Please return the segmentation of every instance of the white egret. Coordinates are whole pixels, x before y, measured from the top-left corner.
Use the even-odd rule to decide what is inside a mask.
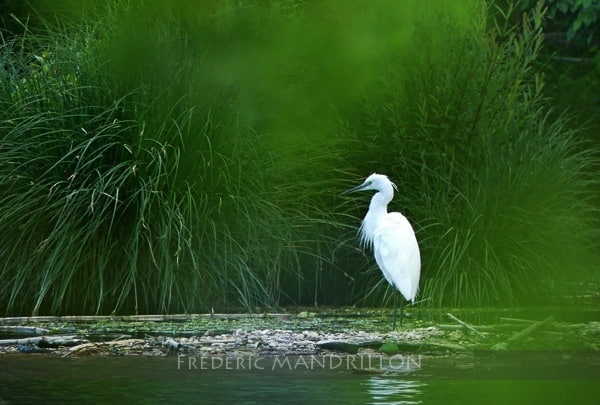
[[[360,243],[362,247],[372,249],[377,263],[387,281],[402,294],[405,299],[413,303],[418,290],[420,275],[420,251],[413,228],[405,216],[397,212],[387,213],[387,205],[392,199],[396,185],[385,175],[373,173],[361,184],[344,192],[343,194],[359,191],[372,190],[378,191],[372,197],[368,211],[362,222],[360,229]],[[396,301],[395,299],[394,310],[393,329],[396,327]],[[400,320],[400,327],[402,324],[402,303],[401,301]]]

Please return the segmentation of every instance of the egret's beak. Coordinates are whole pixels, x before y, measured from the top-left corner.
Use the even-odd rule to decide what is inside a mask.
[[[363,183],[359,185],[347,190],[342,192],[341,195],[343,195],[359,191],[361,191],[366,187],[365,183]]]

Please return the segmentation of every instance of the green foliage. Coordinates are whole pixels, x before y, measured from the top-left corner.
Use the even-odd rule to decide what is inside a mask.
[[[569,110],[584,129],[584,137],[598,143],[600,131],[600,61],[600,5],[597,1],[575,0],[561,0],[559,1],[546,1],[547,15],[543,22],[544,45],[539,58],[540,70],[544,72],[547,84],[545,94],[552,99],[552,104],[560,111]],[[536,1],[520,1],[520,10],[529,12],[535,8]]]
[[[105,53],[112,37],[95,42],[88,35],[116,34],[99,25],[94,33],[71,39],[68,32],[57,38],[58,47],[41,44],[39,55],[23,59],[20,39],[5,44],[3,51],[20,73],[2,82],[2,140],[0,180],[7,193],[0,199],[3,255],[0,274],[4,282],[0,292],[7,311],[42,313],[206,311],[213,306],[238,306],[271,305],[279,299],[282,283],[298,284],[297,263],[302,253],[289,248],[303,232],[294,230],[282,211],[270,202],[264,171],[270,159],[258,141],[256,133],[219,97],[206,99],[197,86],[184,89],[184,78],[194,75],[193,58],[181,60],[179,76],[145,77],[157,72],[151,68],[131,76],[124,76]],[[175,38],[177,33],[162,31],[161,41]],[[109,24],[122,15],[113,14],[104,23]],[[7,229],[19,230],[19,239]]]
[[[593,0],[546,0],[543,4],[548,8],[548,17],[547,24],[550,24],[554,30],[559,29],[565,30],[567,40],[581,43],[587,46],[593,46],[597,50],[600,39],[600,3]],[[539,0],[526,0],[520,2],[521,10],[526,10],[530,11],[534,9]]]
[[[401,190],[391,208],[404,212],[416,226],[424,263],[420,297],[428,304],[474,304],[526,298],[532,286],[555,278],[561,268],[585,267],[597,213],[588,202],[595,162],[565,117],[552,118],[541,101],[542,81],[532,68],[541,43],[539,9],[519,32],[503,20],[497,26],[487,27],[488,12],[480,2],[381,2],[366,8],[362,2],[323,1],[312,4],[291,0],[265,2],[77,1],[63,0],[37,5],[35,27],[22,23],[23,34],[2,41],[0,59],[6,67],[0,73],[0,185],[5,192],[0,197],[0,302],[6,313],[197,312],[215,308],[268,306],[282,304],[380,303],[390,294],[373,262],[357,250],[356,230],[368,200],[339,198],[337,193],[375,170],[390,175]]]

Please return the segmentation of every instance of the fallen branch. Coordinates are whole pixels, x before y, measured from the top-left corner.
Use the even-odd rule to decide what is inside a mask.
[[[477,330],[480,332],[496,332],[509,330],[510,331],[514,331],[520,326],[516,324],[504,323],[506,324],[477,325]],[[457,324],[437,324],[436,328],[443,330],[459,330],[464,329],[464,326]]]
[[[503,321],[514,323],[525,324],[531,324],[536,322],[535,320],[523,319],[517,318],[513,318],[501,317],[500,320]]]
[[[23,326],[8,326],[0,325],[0,332],[4,332],[19,335],[24,335],[35,336],[47,334],[49,331],[48,329],[35,327]]]
[[[96,343],[85,343],[75,346],[71,347],[68,352],[67,352],[61,357],[66,357],[74,354],[78,356],[87,355],[92,353],[96,353],[99,349]]]
[[[513,343],[522,340],[530,335],[538,329],[546,325],[554,320],[553,315],[541,321],[535,322],[519,332],[516,333],[508,339],[507,343]]]
[[[28,345],[32,344],[37,345],[42,341],[42,337],[38,336],[38,337],[25,338],[11,339],[4,339],[0,340],[0,346],[21,345]]]
[[[21,345],[36,345],[39,347],[47,347],[70,346],[74,346],[79,344],[86,341],[85,340],[78,338],[74,335],[62,336],[58,335],[56,336],[39,336],[27,338],[11,339],[6,339],[0,340],[0,346]]]
[[[551,59],[555,61],[562,62],[572,63],[584,65],[590,65],[594,63],[594,59],[592,58],[570,57],[552,56]]]
[[[184,314],[162,315],[139,315],[117,316],[44,316],[22,317],[12,317],[0,318],[0,324],[17,324],[28,323],[51,322],[67,322],[71,323],[84,322],[119,321],[161,322],[178,321],[187,321],[197,319],[236,319],[271,318],[286,319],[294,316],[293,314],[279,313],[254,314],[248,313],[234,314],[208,313],[203,314]]]
[[[220,344],[235,343],[236,339],[233,337],[230,338],[215,339],[211,339],[201,338],[194,340],[193,344],[194,343],[201,344],[210,344],[215,343]]]
[[[542,327],[553,321],[555,317],[551,316],[541,321],[535,322],[528,326],[522,330],[514,334],[504,342],[498,343],[491,347],[494,350],[507,350],[511,344],[520,341],[529,336],[537,330]]]
[[[485,335],[476,329],[471,325],[459,319],[450,313],[447,313],[448,318],[449,317],[458,323],[465,328],[475,333],[481,337],[485,339]]]
[[[140,344],[145,342],[145,340],[143,339],[126,339],[122,340],[115,340],[104,342],[96,343],[99,345],[105,345],[113,347],[116,346],[131,346],[135,344]]]

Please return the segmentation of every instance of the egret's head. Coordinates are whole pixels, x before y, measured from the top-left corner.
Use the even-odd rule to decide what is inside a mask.
[[[360,191],[372,190],[383,191],[392,187],[396,190],[398,189],[395,184],[389,180],[389,178],[385,175],[374,173],[369,176],[366,179],[363,183],[344,192],[341,194],[345,194]]]

